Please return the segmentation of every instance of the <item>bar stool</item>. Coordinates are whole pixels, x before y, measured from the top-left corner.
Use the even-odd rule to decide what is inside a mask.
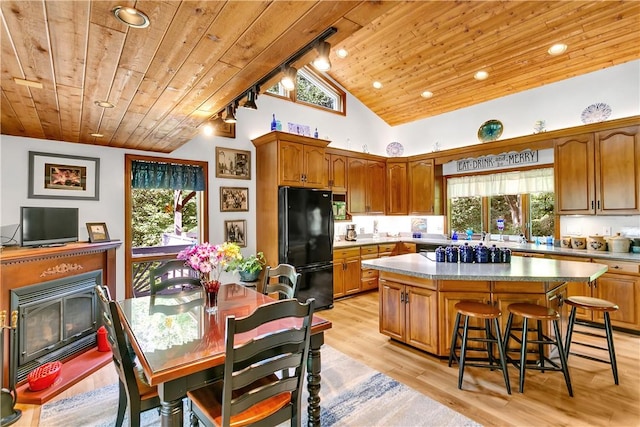
[[[572,307],[569,318],[567,334],[565,342],[565,353],[568,359],[569,354],[611,365],[615,384],[619,385],[616,359],[613,340],[610,313],[619,309],[618,305],[606,300],[583,296],[573,296],[565,299],[565,303]],[[570,349],[574,325],[576,320],[576,308],[580,308],[603,313],[605,336],[583,331],[575,331],[576,333],[601,338],[606,338],[607,342],[607,348],[603,347],[576,341],[575,344],[601,350],[608,350],[609,356],[609,361],[603,359],[577,353],[570,353]],[[601,329],[603,325],[589,325],[585,324],[584,326]]]
[[[509,358],[509,361],[519,368],[519,391],[522,393],[524,389],[525,371],[527,368],[527,344],[538,344],[538,359],[536,363],[529,366],[529,368],[543,371],[561,371],[563,372],[569,395],[573,397],[572,388],[567,363],[566,355],[561,340],[559,324],[558,322],[560,317],[556,310],[538,305],[527,303],[515,303],[508,306],[509,315],[505,333],[505,349],[504,353],[507,354],[511,351],[508,346],[510,338],[512,338],[521,344],[519,361]],[[557,347],[560,359],[560,366],[544,355],[544,345],[554,345]],[[523,318],[522,337],[520,338],[512,334],[512,326],[514,314]],[[542,325],[542,320],[552,321],[555,335],[555,340],[543,334]],[[537,339],[532,340],[527,337],[527,332],[537,332]],[[536,329],[529,329],[529,319],[536,321]],[[550,366],[545,366],[545,362],[548,362]]]
[[[511,394],[511,391],[502,339],[498,319],[501,314],[499,309],[490,305],[478,302],[466,301],[462,301],[457,303],[454,307],[457,311],[452,339],[448,365],[450,368],[454,359],[458,362],[459,366],[458,388],[462,389],[463,378],[465,366],[479,367],[502,370],[505,383],[508,394]],[[478,362],[470,362],[466,357],[466,350],[479,351],[486,351],[488,355],[486,359],[472,359]],[[484,320],[484,327],[479,327],[469,326],[469,317],[479,318]],[[486,337],[468,337],[468,330],[484,330]],[[486,344],[486,348],[472,347],[467,347],[468,341],[481,342]],[[459,360],[455,353],[458,337],[461,337],[460,355]],[[499,364],[494,356],[493,351],[493,344],[497,344],[499,355]],[[494,337],[491,331],[491,320],[496,332]],[[465,316],[463,326],[460,325],[461,316]],[[459,333],[462,327],[462,334]]]

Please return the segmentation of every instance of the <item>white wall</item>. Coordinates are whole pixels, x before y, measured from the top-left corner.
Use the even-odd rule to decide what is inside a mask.
[[[223,239],[223,219],[247,219],[248,239],[246,253],[255,252],[256,215],[255,180],[215,179],[215,146],[221,146],[252,151],[252,177],[255,177],[255,152],[251,139],[269,132],[272,115],[274,112],[286,130],[287,121],[310,126],[314,130],[317,126],[320,137],[332,140],[330,146],[362,152],[365,143],[371,153],[385,155],[387,143],[400,140],[405,147],[405,155],[430,152],[434,142],[439,141],[443,149],[477,142],[475,135],[480,124],[489,118],[499,118],[505,125],[504,138],[530,134],[535,120],[545,119],[549,130],[571,126],[580,125],[580,114],[587,105],[596,102],[607,102],[614,110],[611,119],[640,114],[640,60],[594,73],[440,116],[393,128],[386,124],[351,95],[347,94],[347,115],[343,116],[297,105],[287,101],[268,96],[260,96],[257,102],[259,111],[239,109],[236,139],[199,136],[165,157],[205,160],[210,163],[210,241],[217,242]],[[112,239],[124,239],[124,154],[143,152],[104,147],[1,135],[0,145],[0,225],[3,233],[19,222],[19,206],[76,206],[80,208],[80,224],[87,222],[106,222]],[[100,157],[100,201],[65,201],[27,198],[28,151]],[[219,213],[219,186],[250,187],[249,212]],[[381,220],[380,231],[410,231],[405,229],[410,222],[409,217],[389,218]],[[117,253],[119,285],[117,297],[124,295],[124,252],[121,248]],[[362,218],[360,222],[369,234],[372,230],[373,219]],[[87,240],[86,227],[80,226],[80,240]],[[622,218],[624,224],[638,220],[638,216]],[[441,227],[441,217],[435,220],[436,230]],[[587,226],[583,232],[600,226]],[[156,153],[143,153],[151,155],[164,156]]]

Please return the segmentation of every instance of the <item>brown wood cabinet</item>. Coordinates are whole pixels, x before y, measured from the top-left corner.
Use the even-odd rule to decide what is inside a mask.
[[[380,332],[400,341],[404,342],[417,348],[433,353],[438,353],[438,340],[437,319],[438,301],[434,283],[425,279],[423,285],[418,287],[402,284],[400,277],[395,280],[380,279]]]
[[[342,155],[330,153],[325,153],[325,168],[328,180],[327,179],[328,186],[327,188],[336,193],[343,193],[347,191],[347,158]]]
[[[326,187],[327,183],[326,174],[324,168],[324,148],[320,147],[285,141],[280,141],[279,146],[279,185],[284,186],[292,186],[316,188],[321,188]]]
[[[640,126],[631,126],[622,128],[577,135],[556,139],[554,148],[556,209],[557,214],[598,214],[603,215],[640,214]]]
[[[361,275],[360,260],[360,248],[347,248],[334,250],[333,264],[334,298],[342,297],[348,295],[360,292]]]
[[[361,284],[360,289],[363,291],[378,289],[378,270],[372,269],[365,266],[361,266]],[[378,250],[378,245],[368,245],[360,247],[360,257],[361,261],[375,259],[379,257]]]
[[[348,158],[347,181],[347,209],[350,214],[385,214],[385,186],[386,166],[384,162],[359,158]]]
[[[435,168],[433,159],[410,161],[408,164],[409,190],[409,215],[427,215],[435,213]]]
[[[613,302],[619,306],[619,310],[610,313],[612,325],[623,328],[640,331],[640,263],[621,261],[606,259],[593,258],[592,262],[608,265],[609,269],[606,273],[599,277],[590,288],[591,292],[591,296]],[[603,323],[603,316],[597,312],[591,313],[592,318],[586,320],[592,320],[596,322]]]
[[[386,204],[386,215],[408,215],[408,186],[407,161],[398,161],[389,159],[386,165],[387,171],[386,190],[387,188]]]

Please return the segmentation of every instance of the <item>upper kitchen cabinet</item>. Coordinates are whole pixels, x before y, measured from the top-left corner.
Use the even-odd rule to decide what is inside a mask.
[[[347,210],[351,215],[358,214],[385,214],[385,187],[386,165],[383,161],[370,160],[362,158],[351,157],[347,159],[348,164],[347,173]]]
[[[258,162],[265,162],[272,170],[277,171],[277,185],[314,188],[327,188],[327,178],[325,160],[325,148],[329,143],[329,141],[276,131],[260,137],[252,141],[256,148]]]
[[[436,213],[435,202],[435,187],[435,167],[433,159],[425,159],[421,160],[408,161],[409,193],[409,215],[430,215]]]
[[[387,194],[386,198],[387,203],[386,212],[387,215],[408,215],[408,183],[407,164],[406,160],[395,160],[389,159],[386,166],[387,170],[387,178],[386,182]]]
[[[554,148],[556,207],[557,214],[580,214],[623,215],[640,213],[640,138],[638,125],[555,139]]]
[[[335,193],[345,193],[347,190],[347,158],[343,155],[327,152],[325,155],[325,169],[328,179],[328,188]]]

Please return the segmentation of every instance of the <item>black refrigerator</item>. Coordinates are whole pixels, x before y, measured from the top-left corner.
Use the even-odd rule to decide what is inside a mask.
[[[331,308],[333,304],[333,221],[331,195],[331,191],[309,189],[290,187],[279,187],[279,262],[293,265],[301,275],[300,282],[297,287],[296,297],[302,302],[311,297],[315,298],[316,309]]]

